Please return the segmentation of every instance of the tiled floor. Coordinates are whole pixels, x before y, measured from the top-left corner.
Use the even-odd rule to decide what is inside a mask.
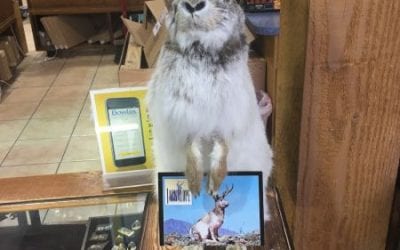
[[[85,171],[97,170],[101,169],[93,122],[90,111],[90,101],[87,96],[91,89],[118,87],[118,66],[113,62],[114,55],[112,47],[85,47],[71,50],[48,61],[43,52],[30,52],[17,69],[18,75],[0,104],[0,178]]]
[[[101,170],[101,166],[88,94],[91,89],[119,87],[118,74],[118,66],[113,62],[114,56],[113,49],[109,47],[98,47],[89,49],[75,49],[52,60],[46,60],[45,54],[41,52],[30,52],[17,69],[18,75],[7,92],[0,105],[0,178],[90,171]],[[74,208],[53,209],[39,211],[42,222],[46,224],[63,223],[73,223],[86,220],[91,216],[101,216],[139,212],[143,210],[145,197],[141,201],[121,204],[114,204]],[[0,220],[0,227],[16,225],[16,219]]]
[[[114,52],[112,47],[90,47],[73,49],[58,55],[55,59],[49,60],[43,52],[35,52],[32,33],[29,21],[27,18],[24,22],[25,34],[27,38],[29,52],[17,69],[17,76],[3,98],[0,103],[0,178],[90,171],[101,170],[101,166],[88,94],[91,89],[119,87],[118,70],[118,65],[114,63]],[[143,211],[146,196],[142,195],[134,202],[73,208],[52,209],[39,211],[41,219],[44,224],[85,222],[91,216],[104,216],[117,214],[138,213]],[[7,219],[0,221],[0,227],[16,226],[18,221],[9,214]]]

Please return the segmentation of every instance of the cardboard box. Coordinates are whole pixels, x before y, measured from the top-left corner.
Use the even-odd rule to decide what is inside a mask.
[[[139,45],[140,46],[145,46],[146,42],[149,37],[150,34],[146,30],[144,25],[140,23],[132,21],[128,19],[121,16],[121,18],[124,24],[131,35],[135,43]]]
[[[0,80],[7,81],[11,79],[12,78],[12,74],[10,70],[8,61],[6,53],[4,50],[0,50]]]
[[[150,80],[152,75],[154,71],[154,69],[151,68],[147,69],[121,69],[119,72],[120,87],[137,86],[147,86],[148,81]]]
[[[142,47],[138,45],[133,41],[132,37],[128,32],[128,40],[126,44],[125,42],[123,53],[125,56],[124,62],[120,69],[140,69],[141,67],[142,51]]]
[[[167,14],[167,9],[165,5],[165,2],[161,0],[155,0],[151,1],[146,1],[144,4],[144,15],[145,15],[144,19],[145,27],[147,30],[151,30],[156,24],[158,22],[162,23],[163,19],[164,19],[166,14]]]
[[[61,15],[59,16],[52,16],[42,17],[40,20],[43,25],[55,48],[60,49],[67,49],[86,41],[97,32],[92,22],[92,20],[85,16],[75,16]]]
[[[121,17],[130,34],[132,35],[134,40],[139,46],[143,46],[143,50],[145,58],[147,63],[150,68],[154,67],[158,58],[161,48],[167,38],[168,33],[166,27],[162,23],[167,11],[164,1],[160,0],[156,0],[154,1],[146,1],[144,6],[145,20],[144,24],[138,23],[125,18]]]

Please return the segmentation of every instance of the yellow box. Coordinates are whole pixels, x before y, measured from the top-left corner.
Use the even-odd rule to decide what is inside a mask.
[[[101,159],[103,172],[103,179],[106,188],[112,188],[124,186],[136,186],[151,185],[153,172],[152,137],[151,124],[148,116],[145,99],[147,88],[143,87],[132,87],[128,88],[121,88],[94,90],[90,91],[91,102],[95,120],[95,126]]]

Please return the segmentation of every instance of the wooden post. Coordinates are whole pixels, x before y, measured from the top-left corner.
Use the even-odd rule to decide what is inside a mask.
[[[307,35],[308,5],[309,0],[297,0],[295,1],[282,1],[281,10],[279,46],[275,45],[275,47],[279,47],[277,55],[273,58],[279,57],[276,67],[276,81],[273,81],[275,72],[268,67],[268,91],[271,95],[274,107],[273,114],[273,146],[275,158],[274,179],[276,185],[279,190],[289,229],[293,237],[297,188],[297,178],[299,150],[300,130],[304,73],[305,54]],[[267,62],[270,63],[269,57]]]
[[[22,49],[24,53],[27,53],[28,52],[28,48],[25,34],[23,25],[23,21],[21,15],[18,1],[14,1],[13,3],[14,7],[14,14],[16,19],[16,23],[15,28],[16,26],[15,32],[16,38]]]
[[[372,0],[348,0],[326,1],[310,0],[308,27],[308,35],[301,129],[299,169],[295,231],[295,249],[300,250],[325,249],[347,249],[374,250],[385,249],[385,245],[400,153],[400,2],[389,0],[376,1]]]

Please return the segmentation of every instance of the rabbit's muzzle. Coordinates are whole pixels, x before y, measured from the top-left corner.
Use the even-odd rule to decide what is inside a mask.
[[[206,2],[204,1],[200,1],[195,3],[189,2],[184,2],[184,6],[187,11],[191,14],[195,13],[194,12],[202,10],[206,6]]]

